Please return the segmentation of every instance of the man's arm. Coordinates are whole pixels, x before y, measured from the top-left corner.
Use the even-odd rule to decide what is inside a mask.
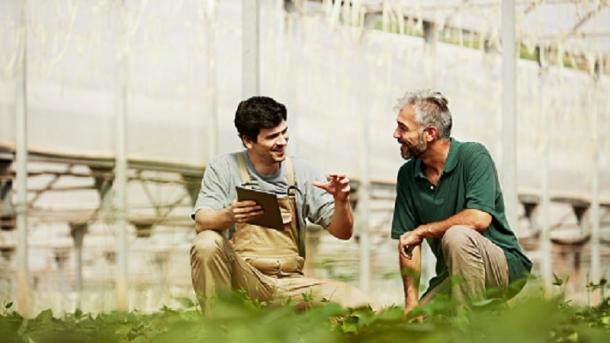
[[[234,201],[232,205],[226,208],[219,210],[215,210],[202,208],[197,211],[195,217],[196,224],[195,227],[197,234],[205,230],[211,230],[222,231],[237,223],[243,223],[248,221],[263,213],[262,208],[253,201],[242,201],[240,202]]]
[[[475,209],[465,209],[444,220],[420,225],[415,229],[406,233],[402,236],[401,236],[399,249],[403,249],[408,246],[418,246],[424,238],[433,237],[442,237],[447,230],[453,226],[458,225],[463,225],[471,227],[478,231],[483,231],[487,229],[491,223],[492,219],[491,215],[483,211]]]
[[[334,212],[332,217],[331,222],[327,228],[327,231],[336,237],[343,240],[347,240],[351,238],[353,231],[353,216],[351,206],[348,200],[343,201],[339,201],[335,198],[335,205]]]
[[[415,246],[411,252],[411,256],[409,256],[401,249],[399,241],[399,247],[400,251],[399,256],[399,261],[400,271],[403,282],[403,286],[405,298],[404,313],[406,316],[412,309],[418,305],[419,290],[419,286],[421,270],[421,251],[420,246]]]
[[[330,233],[339,239],[346,240],[351,238],[353,231],[353,216],[351,206],[349,203],[349,193],[350,189],[349,180],[345,175],[339,174],[330,174],[330,181],[326,183],[316,182],[312,183],[317,187],[323,189],[333,195],[335,203],[334,211],[330,223],[326,229]]]

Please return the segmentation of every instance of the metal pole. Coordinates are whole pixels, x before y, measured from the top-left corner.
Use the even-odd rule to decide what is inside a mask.
[[[366,140],[361,155],[361,183],[358,192],[358,220],[360,256],[360,287],[366,294],[370,288],[370,250],[369,227],[370,195],[369,161],[370,151],[368,142],[369,126],[367,123],[363,123],[363,136]],[[369,116],[364,115],[365,119]]]
[[[541,192],[541,225],[540,248],[541,253],[539,257],[541,260],[543,285],[546,294],[550,295],[552,283],[552,263],[550,233],[550,201],[549,178],[550,165],[549,136],[547,128],[543,127],[541,130],[542,140],[541,145],[542,163]],[[552,122],[544,102],[545,96],[547,71],[543,66],[540,75],[539,96],[539,112],[542,116],[542,125],[546,125]]]
[[[600,244],[600,170],[601,161],[599,142],[600,133],[599,116],[599,107],[597,102],[601,100],[597,91],[597,82],[593,80],[591,92],[592,96],[589,103],[592,109],[592,120],[591,124],[592,140],[592,150],[593,166],[591,186],[591,206],[590,210],[591,230],[591,281],[595,283],[599,282],[601,277]]]
[[[515,29],[515,7],[514,0],[502,0],[502,89],[503,93],[502,100],[502,158],[503,180],[503,189],[507,219],[514,230],[518,230],[517,205],[518,205],[517,186],[516,126],[516,52]]]
[[[81,308],[83,286],[82,263],[82,249],[84,236],[87,230],[87,223],[70,223],[71,235],[73,239],[76,261],[75,265],[76,279],[76,284],[77,302],[76,307]]]
[[[259,0],[242,0],[242,98],[246,98],[260,94],[259,69],[259,19],[260,15],[259,10]]]
[[[207,40],[206,45],[207,67],[207,86],[209,118],[208,151],[208,162],[218,153],[218,129],[217,94],[216,54],[215,51],[215,40],[216,0],[208,0],[206,11],[206,34]]]
[[[117,112],[115,127],[116,127],[115,156],[115,180],[113,185],[115,190],[115,217],[116,233],[117,265],[117,309],[124,311],[128,310],[128,278],[127,249],[127,230],[126,209],[127,197],[126,193],[127,181],[127,130],[128,78],[128,15],[125,0],[123,0],[121,8],[122,13],[121,49],[122,57],[121,61],[120,86],[121,93],[119,99],[120,105]]]
[[[28,158],[27,141],[27,27],[27,6],[28,2],[24,0],[22,4],[22,17],[21,64],[22,70],[17,77],[16,98],[16,194],[16,202],[15,209],[16,213],[17,239],[17,310],[22,316],[27,317],[30,311],[30,291],[28,257],[28,234],[27,211],[27,162]]]
[[[372,111],[367,111],[363,113],[362,132],[363,144],[360,163],[361,175],[361,183],[358,196],[358,215],[360,243],[360,287],[364,293],[368,293],[370,289],[370,250],[369,227],[370,199],[370,193],[371,189],[370,180],[370,130],[371,124],[374,120]],[[362,52],[362,47],[358,47],[358,51]]]

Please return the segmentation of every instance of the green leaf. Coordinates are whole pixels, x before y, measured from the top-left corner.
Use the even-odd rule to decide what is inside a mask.
[[[191,299],[187,297],[176,297],[175,300],[179,303],[185,308],[191,308],[196,306],[195,302]]]
[[[568,342],[577,342],[579,341],[579,337],[578,332],[574,332],[568,336],[567,339]]]

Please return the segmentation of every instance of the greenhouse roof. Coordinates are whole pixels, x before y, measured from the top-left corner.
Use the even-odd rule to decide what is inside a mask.
[[[534,0],[532,1],[516,1],[516,20],[517,38],[526,45],[554,46],[573,53],[598,55],[603,54],[606,58],[610,50],[610,1],[606,0],[593,1],[557,0]],[[458,28],[493,38],[501,37],[501,25],[502,19],[501,10],[502,2],[498,0],[431,0],[427,1],[409,0],[386,1],[386,9],[396,13],[402,13],[404,17],[432,22],[444,27]],[[363,0],[362,3],[368,12],[383,11],[384,1],[379,0]]]

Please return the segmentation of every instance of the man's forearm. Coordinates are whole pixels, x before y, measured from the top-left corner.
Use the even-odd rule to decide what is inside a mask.
[[[420,246],[416,246],[412,252],[411,258],[407,259],[399,253],[399,260],[401,276],[403,281],[403,287],[405,298],[405,312],[409,312],[413,308],[418,305],[419,289],[419,285],[421,270],[421,251]]]
[[[425,224],[420,226],[416,229],[418,234],[423,238],[432,237],[441,237],[450,227],[457,225],[462,225],[469,226],[478,231],[482,231],[488,228],[491,223],[492,217],[488,213],[474,209],[465,209],[444,220]]]
[[[353,216],[351,207],[348,200],[344,201],[335,201],[335,207],[333,215],[330,224],[327,228],[328,232],[334,236],[340,239],[346,240],[351,238],[353,230]]]
[[[205,230],[211,230],[222,231],[228,228],[235,223],[235,222],[229,208],[219,210],[203,209],[198,210],[195,217],[196,225],[195,225],[197,234],[198,233]]]

